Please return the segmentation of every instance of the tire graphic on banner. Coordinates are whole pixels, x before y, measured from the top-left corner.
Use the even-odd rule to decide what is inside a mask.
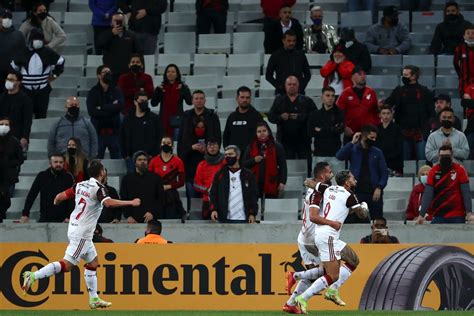
[[[439,310],[474,310],[474,257],[466,251],[458,247],[452,246],[434,245],[414,247],[400,250],[385,258],[371,274],[364,288],[359,305],[359,310],[425,310],[434,308],[424,307],[422,302],[429,285],[433,282],[439,290],[440,300]]]

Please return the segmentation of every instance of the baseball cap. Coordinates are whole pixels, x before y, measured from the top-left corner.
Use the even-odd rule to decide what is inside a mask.
[[[394,16],[399,14],[399,12],[397,7],[392,5],[393,6],[388,6],[383,9],[383,16]]]
[[[436,97],[435,97],[434,101],[436,102],[438,100],[443,100],[447,102],[451,103],[451,97],[449,95],[445,94],[440,94]]]
[[[12,19],[13,17],[11,11],[7,9],[5,9],[1,11],[0,16],[2,18],[7,18]]]

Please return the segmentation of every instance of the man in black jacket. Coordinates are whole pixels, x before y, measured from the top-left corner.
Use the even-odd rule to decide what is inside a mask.
[[[226,33],[227,12],[229,8],[229,0],[215,0],[211,1],[207,0],[196,0],[196,5],[195,5],[197,17],[196,24],[196,28],[197,34],[209,34],[211,30],[211,25],[215,34],[221,34]]]
[[[283,5],[279,12],[279,19],[270,23],[265,31],[265,37],[264,42],[265,54],[272,54],[276,51],[284,46],[281,40],[283,36],[288,30],[292,30],[296,36],[296,43],[295,45],[296,49],[301,50],[303,49],[303,29],[300,23],[296,18],[292,18],[292,10],[290,6]]]
[[[350,61],[356,66],[360,66],[367,73],[369,73],[372,67],[371,56],[369,51],[366,45],[360,42],[355,38],[355,34],[353,28],[344,27],[341,31],[341,39],[340,44],[345,46],[345,52],[346,58]]]
[[[378,127],[377,147],[381,149],[384,155],[386,163],[390,173],[390,176],[397,176],[401,177],[403,174],[403,135],[399,126],[393,122],[393,110],[391,106],[387,105],[383,105],[380,109],[380,115],[381,122]]]

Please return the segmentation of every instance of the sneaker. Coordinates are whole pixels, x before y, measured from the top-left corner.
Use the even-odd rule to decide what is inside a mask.
[[[294,314],[302,314],[301,310],[299,310],[297,306],[292,306],[285,303],[285,305],[283,307],[283,311],[287,313]]]
[[[287,282],[286,288],[288,296],[289,295],[291,295],[292,289],[296,281],[294,277],[294,272],[287,272],[286,276]]]
[[[324,298],[333,302],[337,305],[342,306],[346,306],[346,303],[340,298],[339,293],[337,289],[328,288],[325,293]]]
[[[28,290],[30,289],[32,285],[36,282],[36,279],[34,273],[35,272],[27,271],[23,273],[23,279],[24,279],[22,287],[23,293],[23,295],[26,295]]]
[[[308,303],[307,302],[303,297],[304,296],[300,295],[296,297],[295,300],[297,304],[297,305],[301,311],[302,314],[307,314],[307,307]]]
[[[94,298],[91,298],[89,301],[89,305],[91,309],[104,308],[110,307],[112,304],[113,303],[109,302],[103,300],[98,297]]]

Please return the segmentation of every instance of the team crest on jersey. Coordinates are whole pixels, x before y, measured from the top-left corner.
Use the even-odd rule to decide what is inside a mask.
[[[167,170],[167,166],[165,164],[162,168],[163,171],[166,171]]]
[[[453,180],[453,182],[456,178],[456,172],[454,171],[452,171],[451,176],[451,180]]]

